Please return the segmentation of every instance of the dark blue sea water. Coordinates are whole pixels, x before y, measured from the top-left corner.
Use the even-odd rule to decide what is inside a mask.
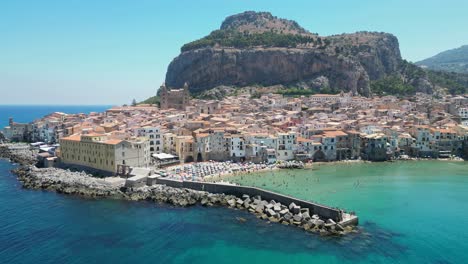
[[[0,129],[8,125],[8,118],[13,117],[16,122],[25,123],[30,122],[36,119],[44,116],[53,112],[62,112],[70,114],[79,113],[101,112],[111,107],[110,105],[105,106],[99,105],[101,106],[86,105],[88,106],[68,105],[0,105]]]
[[[109,200],[95,200],[57,194],[52,192],[22,189],[14,176],[8,172],[15,166],[0,160],[0,263],[301,263],[321,261],[323,263],[352,263],[373,260],[386,260],[390,263],[397,261],[406,254],[406,246],[398,243],[393,239],[402,235],[378,227],[374,224],[363,224],[369,233],[349,236],[341,239],[322,238],[295,228],[265,222],[244,211],[238,211],[226,208],[210,208],[200,207],[178,208],[147,202],[132,202]],[[244,223],[238,222],[235,217],[243,217],[248,220]]]

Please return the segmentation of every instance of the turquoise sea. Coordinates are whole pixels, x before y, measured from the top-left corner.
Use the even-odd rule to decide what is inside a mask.
[[[340,238],[323,238],[295,228],[265,222],[246,212],[223,208],[207,208],[199,206],[187,208],[180,208],[148,202],[135,202],[85,199],[48,192],[22,189],[15,176],[8,172],[16,166],[0,159],[0,263],[352,263],[466,263],[468,259],[467,245],[468,233],[466,226],[468,222],[468,162],[441,162],[433,161],[362,164],[316,165],[312,170],[278,171],[232,177],[228,180],[248,185],[252,185],[355,211],[360,217],[361,233]],[[248,222],[239,222],[235,217],[244,217]],[[3,116],[11,112],[1,112],[0,120]],[[30,112],[30,119],[38,118]]]
[[[466,204],[468,200],[468,164],[444,162],[405,162],[395,163],[323,166],[310,171],[295,171],[255,174],[231,179],[242,183],[256,185],[332,205],[355,210],[360,217],[362,233],[341,238],[323,238],[295,228],[265,222],[246,212],[223,208],[209,208],[201,207],[179,208],[147,202],[132,202],[108,200],[93,200],[42,191],[24,190],[9,171],[15,166],[0,160],[0,262],[5,263],[258,263],[466,263],[468,256],[466,249],[468,215]],[[247,219],[246,224],[235,220],[239,216]]]
[[[467,206],[468,196],[468,162],[427,161],[408,161],[406,162],[359,164],[317,165],[311,170],[272,172],[227,178],[230,181],[289,194],[301,198],[355,211],[360,218],[360,223],[365,232],[369,232],[373,241],[368,252],[361,255],[358,262],[381,263],[467,263],[468,254],[466,250],[468,214]],[[342,251],[354,250],[344,247]]]

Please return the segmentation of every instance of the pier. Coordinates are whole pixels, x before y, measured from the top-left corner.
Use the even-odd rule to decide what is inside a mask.
[[[243,195],[247,195],[251,197],[260,196],[264,200],[279,202],[284,205],[294,204],[302,208],[308,209],[310,215],[317,215],[322,219],[330,219],[343,226],[354,226],[358,225],[358,216],[343,211],[337,208],[334,208],[316,203],[299,199],[289,196],[265,190],[260,188],[225,184],[188,181],[182,181],[160,177],[156,179],[156,183],[176,188],[183,188],[201,191],[205,191],[211,193],[222,193],[228,195],[233,195],[237,197],[242,197]]]

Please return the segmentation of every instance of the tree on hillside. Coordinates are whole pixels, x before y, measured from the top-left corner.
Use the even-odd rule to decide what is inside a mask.
[[[136,99],[133,99],[131,105],[132,106],[136,106],[137,104]]]

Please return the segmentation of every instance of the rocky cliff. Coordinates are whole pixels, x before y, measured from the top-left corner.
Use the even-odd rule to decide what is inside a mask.
[[[367,95],[369,91],[369,77],[363,66],[357,62],[344,57],[332,56],[326,53],[311,49],[271,48],[234,49],[226,48],[205,48],[187,52],[174,59],[169,68],[166,78],[166,82],[169,86],[181,87],[186,80],[190,83],[191,92],[198,92],[221,85],[247,86],[248,85],[259,84],[267,86],[278,84],[292,84],[299,81],[310,83],[321,76],[326,76],[332,86],[337,87]]]
[[[203,38],[182,46],[182,53],[170,63],[166,76],[166,84],[170,87],[180,87],[187,81],[190,85],[190,91],[196,93],[222,85],[237,86],[261,85],[266,86],[281,84],[319,90],[327,86],[336,90],[351,91],[356,94],[371,95],[370,85],[372,81],[399,73],[402,62],[397,38],[391,34],[363,32],[322,37],[307,31],[293,21],[277,18],[268,13],[258,13],[249,11],[226,18],[220,29]]]

